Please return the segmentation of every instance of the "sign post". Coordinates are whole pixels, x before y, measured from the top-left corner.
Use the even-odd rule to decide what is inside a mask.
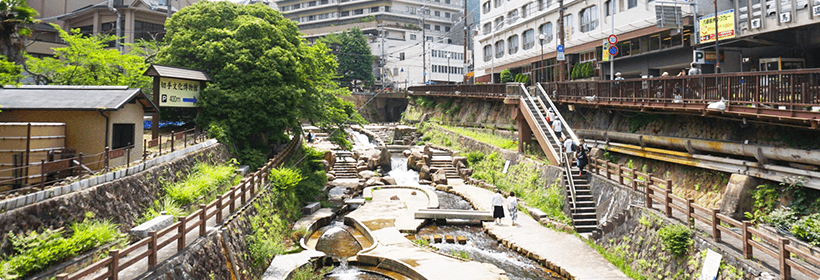
[[[556,49],[557,49],[557,61],[564,61],[565,59],[564,46],[562,45],[558,45]]]
[[[200,100],[200,94],[206,86],[206,82],[212,81],[205,72],[175,67],[158,65],[151,65],[143,75],[153,77],[153,101],[160,107],[198,108],[197,100]],[[159,137],[159,128],[160,116],[158,112],[152,115],[152,138],[155,139]]]

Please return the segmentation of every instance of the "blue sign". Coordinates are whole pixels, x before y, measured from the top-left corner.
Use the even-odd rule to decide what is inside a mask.
[[[558,45],[557,47],[557,51],[559,52],[563,52],[564,50],[564,46],[562,45]]]
[[[617,46],[611,46],[609,49],[609,53],[613,56],[617,55],[619,50],[618,50]]]

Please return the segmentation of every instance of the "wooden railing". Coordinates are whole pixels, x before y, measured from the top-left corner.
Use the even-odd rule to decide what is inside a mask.
[[[652,208],[654,203],[659,203],[666,217],[672,217],[675,211],[684,215],[688,226],[696,228],[698,222],[712,230],[703,232],[711,235],[714,242],[719,242],[726,236],[739,240],[742,245],[739,249],[745,258],[752,259],[754,249],[779,261],[779,270],[783,279],[791,279],[791,269],[797,270],[813,279],[820,279],[820,258],[804,249],[796,247],[790,244],[790,240],[782,236],[773,236],[753,227],[749,221],[739,221],[720,213],[720,209],[709,209],[695,204],[693,199],[685,199],[671,193],[672,180],[660,178],[650,173],[639,172],[634,168],[630,168],[601,159],[591,157],[589,171],[619,183],[645,195],[645,208]],[[724,244],[732,246],[732,244],[724,242]]]
[[[502,99],[506,97],[506,84],[479,84],[475,85],[441,85],[419,86],[409,87],[408,90],[413,92],[408,94],[417,96],[432,95],[448,95],[464,97],[485,98],[500,98]]]
[[[227,208],[232,214],[236,209],[236,203],[240,202],[240,207],[248,202],[248,197],[252,198],[257,193],[263,189],[268,182],[267,177],[271,169],[279,167],[302,143],[301,137],[297,133],[283,151],[258,170],[242,180],[240,184],[232,187],[226,193],[217,196],[215,200],[207,204],[199,204],[199,209],[187,216],[179,216],[177,222],[161,230],[149,232],[148,236],[121,250],[110,250],[108,256],[94,263],[71,274],[63,273],[56,276],[56,280],[76,280],[91,276],[95,280],[106,279],[117,280],[119,272],[147,258],[149,270],[158,264],[158,251],[172,243],[176,243],[178,252],[183,250],[186,246],[186,234],[197,229],[199,237],[206,235],[207,221],[214,216],[217,224],[223,222],[223,211]],[[145,250],[135,255],[130,255],[144,248]]]

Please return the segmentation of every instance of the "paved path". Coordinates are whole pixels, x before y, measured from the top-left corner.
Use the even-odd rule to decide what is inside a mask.
[[[426,207],[428,203],[426,195],[418,192],[415,196],[411,194],[413,190],[407,189],[381,189],[373,192],[373,199],[347,216],[361,222],[370,229],[373,236],[378,243],[374,250],[359,253],[359,259],[364,260],[368,258],[391,259],[410,267],[409,271],[420,274],[428,279],[507,279],[504,271],[492,265],[473,261],[468,262],[445,256],[414,246],[398,229],[395,225],[404,224],[413,224],[412,214],[413,210]],[[400,200],[391,200],[395,196]]]
[[[518,247],[544,259],[565,270],[578,279],[629,279],[627,276],[601,256],[598,252],[591,248],[574,235],[555,231],[543,226],[524,213],[519,213],[517,224],[511,227],[509,218],[505,219],[502,225],[498,226],[493,222],[485,222],[484,226],[488,233],[500,240],[509,243],[511,247]],[[493,192],[485,189],[468,185],[454,185],[451,191],[464,197],[480,210],[490,211]],[[509,213],[505,214],[509,217]]]

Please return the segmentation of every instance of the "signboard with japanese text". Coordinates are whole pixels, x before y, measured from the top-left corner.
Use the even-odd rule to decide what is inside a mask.
[[[159,96],[159,100],[158,105],[161,107],[198,107],[196,102],[200,97],[201,87],[200,89],[201,82],[197,81],[160,77]]]
[[[610,60],[609,47],[609,42],[605,39],[604,41],[603,39],[602,56],[602,61],[608,61]]]
[[[719,33],[718,38],[722,40],[736,37],[735,26],[735,19],[734,8],[729,10],[718,13],[717,18]],[[706,43],[715,41],[715,15],[708,15],[699,18],[699,24],[700,28],[699,33],[700,43]]]

